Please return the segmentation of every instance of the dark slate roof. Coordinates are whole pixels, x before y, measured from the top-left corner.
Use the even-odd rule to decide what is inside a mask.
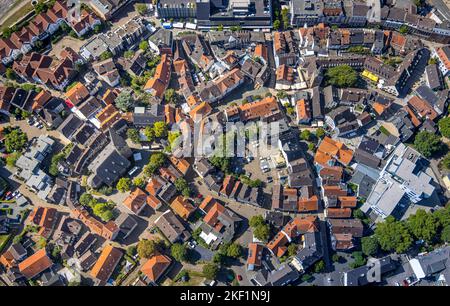
[[[70,114],[58,128],[57,130],[63,135],[70,140],[73,135],[83,123],[84,122],[73,114]]]
[[[296,254],[295,258],[300,262],[305,270],[312,266],[316,262],[322,258],[324,253],[323,245],[320,232],[315,232],[309,233],[309,232],[304,234],[304,243],[305,247],[300,249],[300,251]]]

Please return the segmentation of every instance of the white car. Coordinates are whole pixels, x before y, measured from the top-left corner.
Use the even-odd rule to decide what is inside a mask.
[[[132,168],[128,173],[129,176],[131,176],[141,167],[136,166]]]

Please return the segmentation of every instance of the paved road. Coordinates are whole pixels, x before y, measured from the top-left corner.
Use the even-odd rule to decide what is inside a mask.
[[[23,7],[27,5],[28,5],[29,1],[27,0],[0,0],[0,13],[1,15],[0,20],[0,24],[3,24],[4,21]]]
[[[446,18],[449,20],[450,20],[450,9],[448,5],[442,0],[431,0],[432,5]],[[448,1],[447,2],[448,4]]]

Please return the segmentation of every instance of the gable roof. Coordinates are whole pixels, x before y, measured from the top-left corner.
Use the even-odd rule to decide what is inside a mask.
[[[145,276],[153,282],[156,282],[164,273],[168,268],[170,265],[172,261],[169,257],[161,254],[157,254],[152,257],[142,266],[141,271]]]
[[[123,203],[128,209],[137,214],[141,211],[142,207],[146,204],[147,200],[147,196],[140,188],[136,188],[124,201]]]
[[[177,196],[172,202],[170,206],[173,211],[181,217],[186,220],[190,217],[191,214],[195,211],[195,207],[190,204],[185,198],[181,196]]]
[[[53,263],[47,254],[45,248],[34,253],[34,254],[27,258],[18,265],[20,272],[28,279],[30,279],[49,268],[53,265]]]
[[[314,160],[315,162],[324,166],[329,165],[329,163],[333,158],[336,159],[344,165],[348,165],[351,161],[353,157],[353,151],[349,149],[346,145],[340,142],[334,140],[326,136],[322,141],[319,146],[316,153]]]
[[[103,250],[101,254],[91,271],[90,275],[103,282],[107,282],[122,257],[123,254],[121,250],[110,245],[106,245]]]

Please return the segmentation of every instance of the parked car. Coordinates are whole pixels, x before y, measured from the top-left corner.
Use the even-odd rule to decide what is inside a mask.
[[[190,242],[189,240],[188,245],[191,249],[193,249],[197,246],[191,241]]]
[[[131,176],[141,167],[136,166],[132,168],[128,173],[129,176]]]
[[[10,191],[8,191],[5,196],[6,201],[7,200],[11,200],[13,197],[12,192]]]

